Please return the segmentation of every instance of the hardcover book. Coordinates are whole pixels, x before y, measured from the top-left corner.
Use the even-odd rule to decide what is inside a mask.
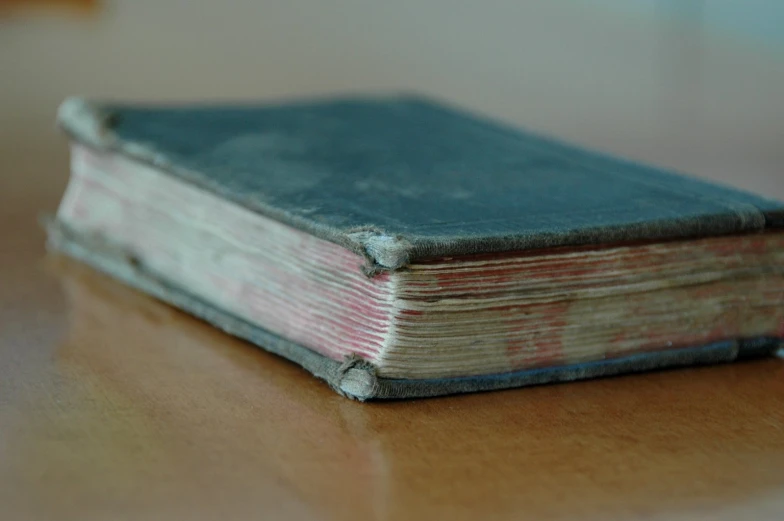
[[[222,329],[303,366],[342,395],[359,400],[417,397],[498,389],[679,366],[715,363],[775,353],[784,332],[784,203],[585,150],[500,124],[434,101],[405,95],[375,98],[342,98],[274,104],[145,106],[69,99],[61,106],[58,120],[72,142],[71,180],[48,234],[51,246]]]

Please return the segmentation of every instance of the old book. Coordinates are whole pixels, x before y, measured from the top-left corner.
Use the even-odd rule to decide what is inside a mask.
[[[69,99],[60,107],[59,122],[72,139],[72,178],[49,232],[49,245],[250,342],[298,363],[345,396],[358,399],[418,397],[496,389],[679,366],[723,362],[776,352],[784,333],[784,203],[591,152],[505,126],[429,100],[400,96],[303,101],[276,105],[208,105],[140,106]]]

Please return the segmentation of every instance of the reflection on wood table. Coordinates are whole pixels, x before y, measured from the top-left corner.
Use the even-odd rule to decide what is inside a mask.
[[[344,400],[298,368],[133,291],[68,259],[51,257],[32,266],[39,277],[58,281],[36,298],[56,301],[66,321],[37,324],[59,330],[42,342],[39,330],[13,347],[0,335],[3,350],[0,464],[0,498],[13,512],[33,518],[153,517],[162,512],[172,517],[213,518],[217,515],[344,519],[410,519],[449,515],[458,518],[512,518],[525,513],[538,518],[637,519],[674,519],[703,515],[715,519],[761,516],[784,511],[784,363],[772,360],[432,400],[361,404]]]

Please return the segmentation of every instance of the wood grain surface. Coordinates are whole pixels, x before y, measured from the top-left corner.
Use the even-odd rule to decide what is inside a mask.
[[[300,369],[61,257],[46,257],[37,215],[54,210],[67,180],[66,145],[51,127],[56,104],[66,94],[83,93],[135,99],[262,97],[399,86],[417,88],[586,143],[784,198],[781,139],[784,63],[769,53],[753,54],[710,37],[684,54],[675,37],[660,41],[659,21],[614,23],[609,15],[579,8],[579,16],[553,3],[527,2],[514,17],[477,6],[462,14],[426,1],[412,18],[394,5],[327,9],[314,2],[309,35],[318,42],[286,37],[302,8],[256,2],[208,3],[189,12],[152,2],[117,2],[103,19],[81,22],[21,18],[0,28],[0,245],[0,520],[236,519],[370,519],[374,520],[489,519],[686,520],[784,519],[784,360],[776,359],[475,395],[405,402],[359,404],[341,398]],[[622,68],[624,81],[611,80],[610,65]],[[516,41],[521,54],[496,52]],[[233,19],[230,32],[214,24]],[[514,59],[526,64],[518,78]],[[578,44],[563,43],[573,33]],[[543,47],[555,54],[539,58]]]
[[[304,519],[494,519],[517,518],[558,519],[780,519],[784,512],[784,362],[777,359],[468,396],[405,402],[361,404],[345,400],[295,366],[263,352],[66,259],[45,256],[33,209],[54,206],[56,190],[30,198],[0,225],[0,503],[13,519],[234,519],[250,517]]]

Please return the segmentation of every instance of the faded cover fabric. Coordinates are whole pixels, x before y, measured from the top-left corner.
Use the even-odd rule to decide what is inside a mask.
[[[414,260],[474,253],[523,250],[543,247],[691,237],[755,231],[784,225],[784,204],[706,182],[596,154],[510,128],[425,100],[404,96],[374,99],[337,99],[279,105],[139,107],[70,100],[61,106],[60,123],[73,138],[95,148],[115,151],[152,164],[178,178],[211,191],[252,210],[363,254],[368,260],[368,272],[399,269]],[[376,377],[371,366],[358,360],[335,362],[244,322],[192,297],[182,288],[171,287],[158,274],[144,273],[115,249],[54,225],[50,229],[50,244],[156,296],[304,366],[344,395],[360,399],[429,396],[576,379],[669,366],[728,361],[740,356],[770,353],[778,347],[777,339],[731,342],[581,365],[488,376],[431,380],[393,380]]]
[[[343,99],[280,105],[137,107],[69,100],[61,107],[60,123],[76,139],[100,148],[113,149],[158,166],[176,176],[258,212],[368,256],[381,268],[395,269],[422,258],[556,246],[711,235],[755,230],[784,225],[784,204],[698,180],[596,154],[496,124],[432,102],[404,96],[379,99]]]

